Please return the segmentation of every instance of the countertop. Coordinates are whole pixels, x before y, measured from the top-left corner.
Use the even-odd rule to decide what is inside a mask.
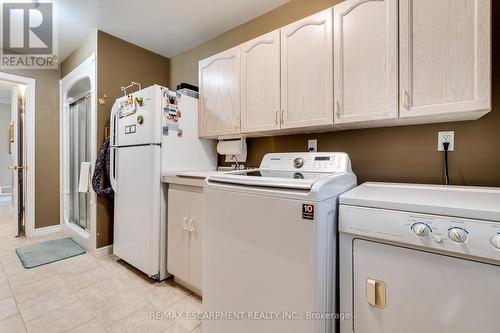
[[[183,171],[174,173],[174,174],[162,176],[162,182],[166,183],[191,186],[203,187],[204,180],[211,175],[223,173],[229,171],[223,171],[212,170],[208,171]]]

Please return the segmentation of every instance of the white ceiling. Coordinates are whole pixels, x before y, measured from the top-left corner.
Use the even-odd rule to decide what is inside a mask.
[[[61,61],[80,45],[78,44],[95,29],[99,29],[164,56],[171,57],[202,43],[226,31],[275,8],[289,1],[287,0],[82,0],[56,0],[59,40],[59,57]]]

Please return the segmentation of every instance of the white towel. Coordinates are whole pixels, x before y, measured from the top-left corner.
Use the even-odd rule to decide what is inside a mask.
[[[79,186],[78,191],[82,193],[88,193],[90,190],[90,172],[91,166],[90,162],[82,162],[81,164],[80,171]]]

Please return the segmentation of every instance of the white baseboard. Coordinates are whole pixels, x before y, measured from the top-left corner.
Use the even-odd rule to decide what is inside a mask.
[[[60,225],[48,226],[49,227],[36,228],[33,230],[29,236],[30,237],[36,237],[43,236],[63,231],[63,226],[59,224]]]
[[[113,245],[109,245],[97,249],[92,253],[94,257],[99,258],[105,257],[110,255],[113,254]]]

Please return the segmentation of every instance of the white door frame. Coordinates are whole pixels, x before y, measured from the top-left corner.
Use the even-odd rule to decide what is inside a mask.
[[[24,193],[25,203],[25,209],[24,213],[25,223],[25,233],[28,238],[34,233],[35,225],[35,153],[36,149],[35,130],[36,83],[36,79],[11,74],[3,72],[0,72],[0,80],[2,80],[24,85],[26,86],[25,107],[25,117],[24,121],[25,127],[24,136],[26,151],[26,160],[24,164],[25,169],[26,193]]]
[[[67,200],[69,177],[67,157],[69,153],[68,138],[68,114],[70,101],[68,98],[68,92],[75,84],[86,78],[90,78],[91,110],[90,120],[91,126],[90,132],[91,140],[90,154],[91,164],[91,172],[93,172],[97,155],[97,104],[96,73],[97,69],[95,52],[79,65],[63,78],[59,81],[60,111],[59,119],[60,125],[60,209],[60,224],[65,232],[71,236],[74,240],[87,249],[92,251],[96,250],[96,222],[97,216],[96,209],[97,195],[92,189],[89,193],[90,197],[90,220],[91,226],[89,232],[67,221]]]

